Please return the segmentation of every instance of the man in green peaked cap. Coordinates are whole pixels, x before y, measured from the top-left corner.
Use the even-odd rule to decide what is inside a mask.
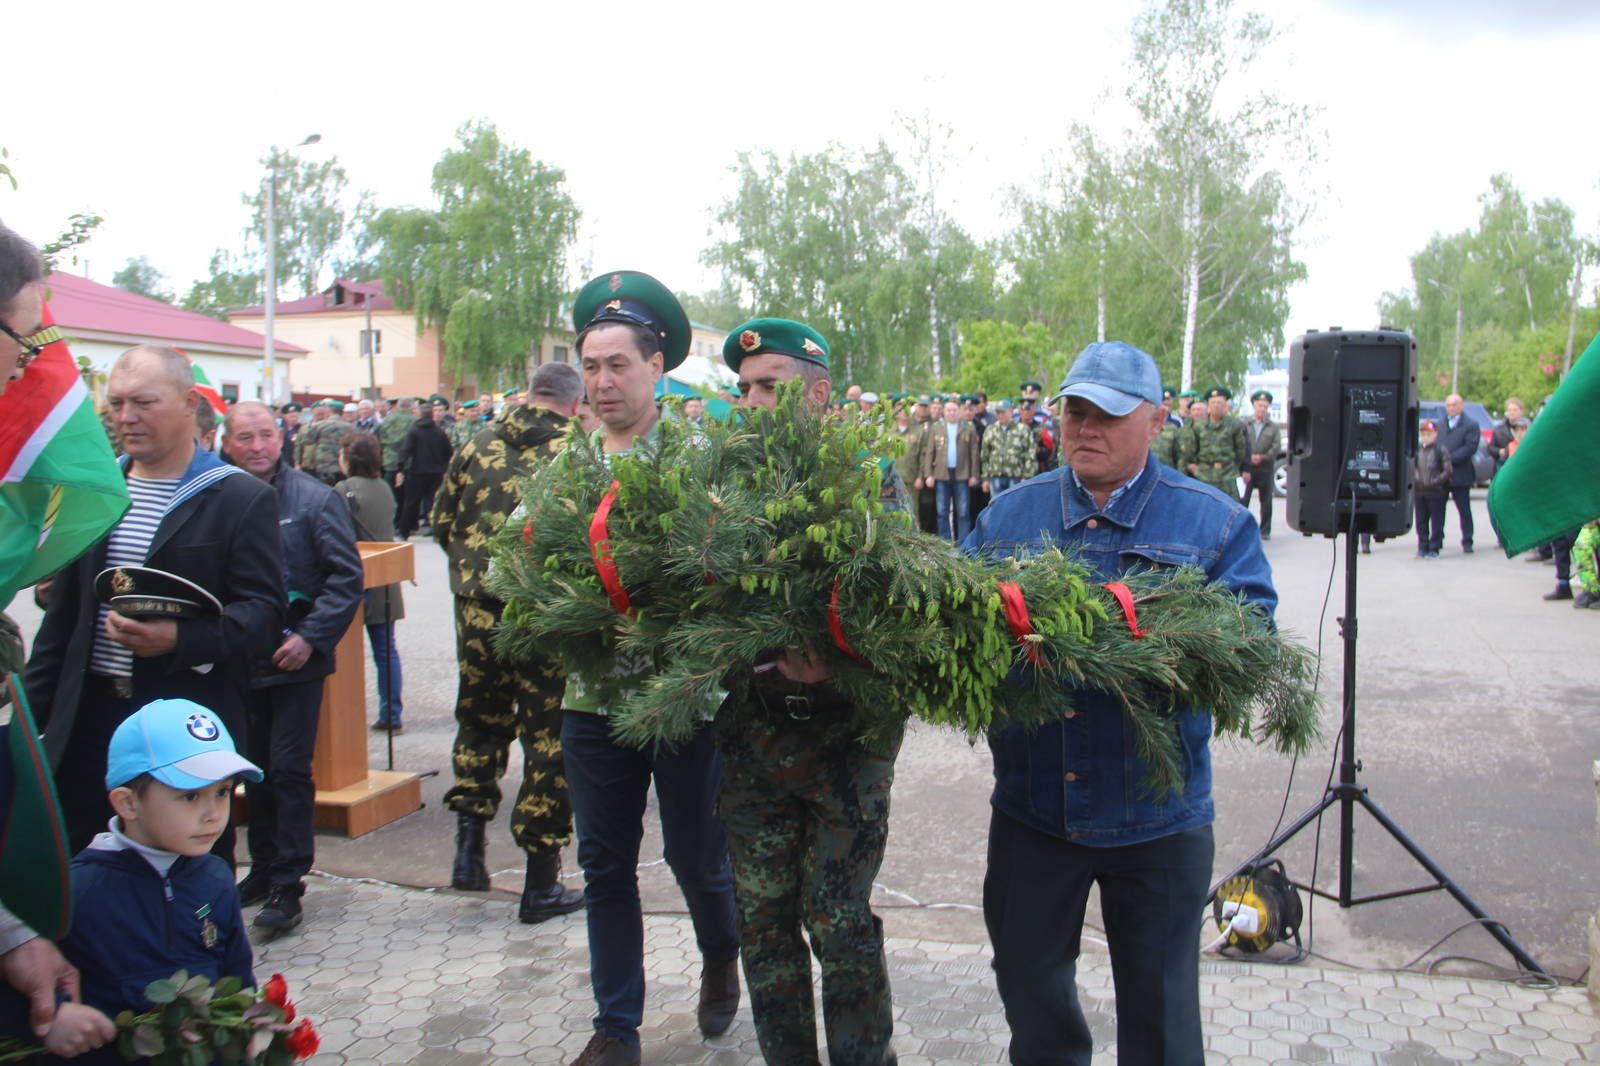
[[[561,746],[579,842],[578,857],[585,874],[591,983],[596,1001],[595,1033],[574,1066],[636,1066],[641,1059],[639,1030],[644,1008],[643,922],[636,873],[647,795],[653,778],[668,863],[685,898],[702,955],[702,974],[697,1016],[703,1034],[718,1036],[730,1026],[739,1004],[738,950],[732,878],[722,826],[713,810],[723,768],[708,726],[716,703],[705,706],[708,724],[675,750],[636,750],[616,743],[599,696],[570,676],[562,703]],[[664,414],[654,390],[664,371],[680,364],[688,351],[689,320],[671,292],[650,276],[630,270],[601,275],[584,286],[574,305],[575,346],[587,396],[599,420],[602,451],[619,455],[653,433]],[[620,658],[611,667],[624,691],[643,681],[640,664]]]
[[[1237,503],[1239,497],[1237,483],[1247,464],[1248,453],[1243,425],[1229,414],[1230,391],[1224,386],[1216,385],[1206,391],[1204,415],[1198,417],[1181,439],[1179,447],[1182,469],[1197,479],[1218,489]]]
[[[870,909],[870,894],[886,848],[891,784],[900,736],[884,751],[862,747],[855,705],[831,683],[829,667],[810,648],[785,650],[767,672],[742,671],[725,679],[728,693],[718,720],[718,742],[725,756],[719,805],[732,858],[746,980],[761,1052],[768,1063],[818,1062],[810,963],[813,952],[821,962],[823,1014],[831,1063],[893,1063],[892,1006],[880,921]],[[785,319],[761,317],[730,332],[723,348],[724,361],[737,373],[742,406],[773,408],[779,384],[799,378],[807,401],[825,409],[831,391],[828,342],[812,327]],[[899,478],[890,465],[884,472],[884,508],[909,513]]]

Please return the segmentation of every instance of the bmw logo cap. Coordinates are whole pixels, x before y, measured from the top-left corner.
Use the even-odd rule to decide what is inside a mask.
[[[175,790],[190,791],[241,775],[251,781],[263,780],[260,769],[238,754],[227,728],[213,712],[187,699],[162,699],[145,705],[120,724],[112,737],[108,753],[107,789],[118,788],[145,773]]]

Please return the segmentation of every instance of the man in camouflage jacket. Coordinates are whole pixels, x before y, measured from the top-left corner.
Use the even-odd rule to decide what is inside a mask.
[[[398,454],[400,443],[417,420],[417,399],[409,397],[399,399],[395,409],[391,410],[380,422],[376,434],[381,447],[384,480],[393,492],[395,489],[395,475],[399,468]]]
[[[583,894],[560,887],[560,848],[572,838],[572,817],[560,741],[564,677],[553,662],[536,658],[510,663],[496,656],[492,642],[505,605],[485,588],[491,541],[520,503],[517,486],[535,465],[559,452],[584,391],[579,373],[567,364],[543,364],[533,375],[530,400],[493,425],[479,423],[479,432],[456,449],[434,502],[430,520],[434,537],[446,553],[451,592],[455,598],[456,636],[460,674],[456,712],[457,733],[451,754],[455,781],[443,804],[458,815],[457,851],[450,880],[453,888],[485,892],[490,886],[485,856],[485,827],[496,815],[501,797],[498,782],[506,770],[511,740],[521,741],[524,765],[523,778],[511,819],[512,837],[527,855],[527,873],[519,910],[519,920],[530,924],[582,908]]]
[[[994,410],[995,420],[982,437],[980,465],[984,491],[992,497],[1037,473],[1036,435],[1032,426],[1014,419],[1011,401],[1002,399],[996,402]]]
[[[1237,502],[1239,498],[1237,482],[1247,463],[1248,452],[1243,425],[1228,412],[1232,392],[1219,384],[1206,391],[1206,417],[1198,420],[1180,437],[1180,459],[1184,470],[1199,480],[1218,489]]]
[[[296,463],[301,470],[318,478],[330,486],[342,479],[338,461],[340,449],[347,434],[354,431],[353,424],[335,415],[330,401],[323,401],[318,407],[312,424],[297,434],[296,449]]]

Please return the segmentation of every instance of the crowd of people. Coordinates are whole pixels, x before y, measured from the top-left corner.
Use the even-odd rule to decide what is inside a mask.
[[[707,1037],[726,1032],[747,988],[762,1054],[772,1063],[818,1062],[810,960],[820,961],[824,1041],[833,1064],[893,1063],[892,997],[880,923],[868,899],[886,847],[898,739],[871,752],[858,743],[857,713],[814,645],[776,650],[771,663],[730,672],[694,738],[675,750],[633,750],[612,737],[605,699],[542,658],[501,658],[492,640],[505,608],[486,583],[489,539],[516,514],[518,480],[539,463],[559,463],[574,420],[609,456],[629,452],[667,418],[703,418],[695,402],[664,404],[657,383],[688,354],[689,320],[669,289],[639,271],[594,277],[573,303],[578,366],[541,365],[523,393],[451,405],[443,396],[312,405],[235,403],[222,414],[218,451],[185,355],[156,345],[131,348],[110,369],[106,410],[132,506],[95,546],[36,592],[46,608],[22,684],[38,724],[20,714],[10,727],[35,743],[63,812],[79,920],[57,943],[0,909],[0,974],[10,989],[0,1021],[29,1030],[59,1056],[109,1054],[110,1016],[148,1006],[125,977],[178,970],[254,982],[242,908],[259,905],[253,924],[276,933],[296,927],[313,854],[311,760],[323,686],[339,638],[362,607],[378,675],[377,729],[403,729],[403,689],[394,628],[404,609],[399,588],[364,590],[357,544],[429,532],[447,556],[459,671],[448,807],[457,817],[452,887],[487,890],[486,839],[514,741],[524,764],[509,829],[528,861],[517,917],[527,923],[585,911],[595,1034],[572,1066],[631,1066],[641,1061],[646,949],[636,870],[652,784],[669,864],[686,901],[701,956],[697,1025]],[[882,501],[967,552],[1008,554],[1061,546],[1110,582],[1137,565],[1191,564],[1270,614],[1277,603],[1262,542],[1271,535],[1272,475],[1283,439],[1261,391],[1241,420],[1220,385],[1201,396],[1164,389],[1154,359],[1128,343],[1099,341],[1081,351],[1056,389],[1024,380],[1016,397],[875,395],[852,385],[843,411],[879,412],[905,441]],[[1098,885],[1116,982],[1118,1058],[1131,1063],[1203,1061],[1197,955],[1213,854],[1209,712],[1173,693],[1187,775],[1180,795],[1153,797],[1141,786],[1146,771],[1108,694],[1075,688],[1071,712],[1043,729],[995,731],[993,808],[982,902],[1015,1063],[1088,1062],[1093,1041],[1073,983],[1087,898]],[[834,404],[829,340],[807,324],[763,316],[730,331],[722,352],[744,405],[773,406],[781,383],[798,380],[810,404]],[[0,227],[0,370],[21,374],[39,327],[41,271],[33,248]],[[1454,481],[1453,423],[1424,429],[1418,464],[1419,554],[1435,551],[1445,492]],[[248,874],[238,880],[228,802],[240,782],[248,794]],[[607,665],[621,692],[644,681],[649,666],[620,655]],[[560,853],[576,832],[582,891],[562,885]],[[1259,523],[1239,499],[1259,494]]]

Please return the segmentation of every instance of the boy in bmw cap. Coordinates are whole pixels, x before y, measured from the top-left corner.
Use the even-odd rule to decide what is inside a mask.
[[[252,955],[231,870],[210,849],[227,824],[236,780],[261,781],[262,771],[238,754],[227,728],[209,710],[187,699],[163,699],[148,703],[120,724],[110,742],[105,782],[114,814],[107,828],[72,863],[74,922],[61,950],[80,971],[83,1002],[114,1018],[121,1010],[147,1011],[144,989],[147,980],[183,969],[214,981],[230,975],[253,987]]]

